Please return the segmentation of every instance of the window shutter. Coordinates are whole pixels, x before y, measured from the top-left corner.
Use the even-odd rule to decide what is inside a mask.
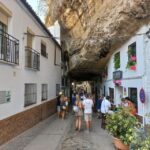
[[[7,26],[8,26],[8,16],[3,13],[0,11],[0,22],[1,22]]]
[[[31,48],[32,48],[33,36],[30,32],[27,32],[27,46]]]

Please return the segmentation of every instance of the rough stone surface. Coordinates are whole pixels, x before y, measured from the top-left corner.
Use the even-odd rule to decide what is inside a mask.
[[[61,150],[115,150],[114,145],[112,143],[112,139],[105,130],[101,129],[100,124],[100,119],[96,119],[95,116],[93,120],[93,125],[92,130],[88,133],[85,126],[84,120],[83,119],[82,130],[79,132],[74,130],[74,124],[72,124],[72,127],[68,133],[65,137],[62,143],[62,145]]]
[[[69,50],[70,58],[70,69],[79,72],[81,69],[81,72],[86,71],[94,72],[98,71],[99,73],[100,68],[103,68],[112,52],[130,38],[143,24],[148,24],[150,17],[150,1],[148,0],[88,0],[45,0],[49,7],[49,11],[47,12],[46,23],[48,26],[52,24],[58,19],[60,23],[62,28],[62,33],[63,47],[67,50]],[[91,63],[94,67],[91,71]]]

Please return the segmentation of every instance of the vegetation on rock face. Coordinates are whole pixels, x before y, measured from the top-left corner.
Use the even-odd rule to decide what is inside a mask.
[[[138,125],[138,121],[134,116],[130,114],[129,110],[124,108],[125,109],[121,109],[114,113],[110,115],[107,115],[106,120],[106,124],[107,122],[106,128],[113,136],[122,140],[124,144],[129,145],[134,139],[134,127]]]

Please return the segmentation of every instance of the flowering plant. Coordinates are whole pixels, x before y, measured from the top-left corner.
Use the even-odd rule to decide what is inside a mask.
[[[114,80],[114,82],[113,80],[114,84],[120,86],[121,84],[121,80]]]
[[[122,108],[116,112],[112,113],[114,114],[108,115],[106,117],[106,124],[107,122],[106,129],[115,137],[121,139],[124,144],[129,145],[132,141],[134,138],[134,127],[138,125],[138,121],[134,116],[130,114],[130,111],[126,108]]]
[[[134,149],[139,150],[149,150],[150,148],[150,135],[148,135],[144,128],[138,128],[140,129],[136,128],[134,130],[134,139],[131,143],[130,146],[130,150],[136,150]]]
[[[129,46],[128,55],[128,62],[126,68],[128,68],[132,70],[136,70],[136,50],[134,48],[130,47]]]

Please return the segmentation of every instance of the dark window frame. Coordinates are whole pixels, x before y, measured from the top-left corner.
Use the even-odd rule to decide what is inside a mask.
[[[19,65],[19,40],[7,33],[7,25],[6,25],[1,22],[0,23],[1,28],[0,31],[0,60],[4,62],[10,63],[15,65]]]
[[[41,55],[46,58],[48,58],[47,48],[45,43],[41,42]]]
[[[121,65],[120,62],[120,52],[116,52],[118,53],[115,53],[114,58],[114,66],[115,70],[119,69]]]
[[[25,67],[30,68],[36,70],[38,70],[39,72],[40,68],[40,53],[33,49],[29,47],[25,47],[25,55],[26,53],[25,58],[26,56],[25,61]]]
[[[25,83],[25,91],[24,96],[25,94],[24,99],[24,107],[30,106],[31,105],[36,104],[37,100],[37,84],[33,83]]]
[[[131,66],[135,66],[137,63],[137,46],[136,42],[134,42],[128,46],[128,60],[126,68],[130,68]]]
[[[136,87],[128,87],[128,94],[133,103],[135,104],[137,110],[138,106],[138,88]],[[136,96],[135,94],[136,92]]]
[[[42,84],[41,87],[41,100],[44,101],[48,99],[48,84]]]

